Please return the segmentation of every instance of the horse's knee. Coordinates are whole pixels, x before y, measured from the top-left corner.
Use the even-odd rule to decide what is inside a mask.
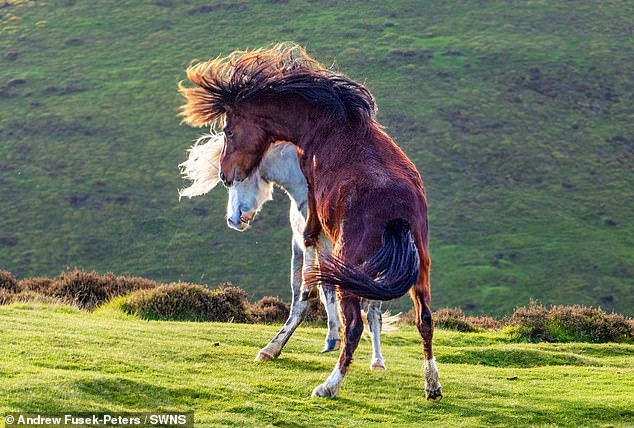
[[[424,308],[421,313],[420,316],[417,317],[416,322],[417,327],[422,328],[428,328],[433,325],[433,321],[432,314],[429,308]]]
[[[317,248],[319,241],[320,233],[321,231],[317,228],[309,228],[308,224],[305,229],[303,234],[304,244],[305,248],[308,249],[312,247]]]
[[[429,325],[433,324],[432,314],[429,308],[425,308],[421,315],[421,320],[423,324]]]

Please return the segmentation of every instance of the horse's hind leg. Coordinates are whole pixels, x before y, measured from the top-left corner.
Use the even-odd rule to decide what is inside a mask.
[[[325,341],[325,345],[322,352],[329,352],[339,349],[341,341],[339,333],[340,321],[338,311],[336,290],[332,287],[324,286],[320,286],[319,288],[321,300],[324,305],[327,314],[328,324],[328,332]]]
[[[302,281],[303,253],[302,249],[293,240],[292,249],[291,272],[291,281],[292,299],[289,317],[284,325],[278,333],[265,347],[260,350],[255,359],[257,361],[273,360],[279,356],[282,349],[300,323],[304,312],[307,309],[309,302],[300,300],[300,289]]]
[[[416,324],[423,341],[423,345],[425,361],[424,365],[425,387],[426,398],[429,400],[440,400],[442,397],[442,392],[432,347],[432,342],[434,327],[430,305],[431,298],[429,280],[429,272],[430,264],[428,256],[422,254],[420,266],[420,273],[418,281],[410,292],[416,311]]]
[[[382,302],[374,300],[369,302],[367,316],[368,324],[372,337],[372,345],[373,353],[370,368],[373,370],[385,370],[385,365],[381,350],[380,336],[382,327],[382,314],[381,312]]]
[[[343,291],[341,295],[340,304],[345,328],[344,345],[338,363],[328,378],[324,383],[317,386],[313,391],[312,396],[327,397],[333,397],[337,395],[344,377],[352,360],[353,354],[357,347],[363,331],[363,321],[361,317],[360,306],[360,298],[352,294]]]

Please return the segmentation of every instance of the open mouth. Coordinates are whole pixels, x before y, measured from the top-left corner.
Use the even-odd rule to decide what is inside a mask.
[[[234,221],[229,216],[227,219],[227,223],[229,227],[235,230],[240,231],[245,231],[249,227],[255,216],[255,212],[251,212],[247,213],[241,213],[240,217]]]
[[[250,212],[248,213],[241,213],[240,218],[241,223],[243,223],[248,226],[250,224],[254,217],[254,212]]]

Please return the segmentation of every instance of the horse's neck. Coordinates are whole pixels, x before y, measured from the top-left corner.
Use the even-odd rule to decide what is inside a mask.
[[[261,167],[261,174],[266,180],[274,182],[285,190],[289,197],[296,205],[299,210],[305,215],[305,209],[307,198],[307,185],[306,180],[299,167],[295,148],[291,146],[286,146],[282,148],[275,148],[268,153]]]

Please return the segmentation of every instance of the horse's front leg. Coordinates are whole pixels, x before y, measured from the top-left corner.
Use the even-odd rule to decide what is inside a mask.
[[[306,223],[303,234],[305,247],[303,263],[302,279],[301,294],[300,298],[303,302],[308,300],[310,291],[306,286],[307,279],[318,267],[318,256],[319,240],[322,230],[322,228],[316,213],[316,203],[311,193],[311,188],[309,184],[308,199],[308,205]]]
[[[381,349],[380,337],[382,328],[382,315],[381,310],[383,302],[374,300],[369,302],[367,317],[369,327],[372,337],[372,359],[369,367],[373,370],[385,370],[385,364]]]
[[[324,348],[321,352],[328,352],[338,350],[340,347],[341,341],[339,331],[341,325],[339,315],[336,291],[333,287],[323,286],[320,284],[319,288],[320,292],[320,297],[327,313],[328,327],[328,331],[325,342]]]
[[[308,302],[300,300],[300,291],[302,280],[303,252],[299,245],[293,239],[292,248],[291,271],[291,283],[292,299],[289,317],[284,325],[277,334],[265,347],[260,350],[255,359],[257,361],[273,360],[279,356],[282,349],[300,323],[303,315],[308,306]]]
[[[330,286],[324,286],[320,283],[319,285],[320,297],[326,311],[328,324],[328,331],[323,352],[328,352],[338,350],[340,347],[341,341],[339,331],[341,326],[336,289]],[[332,244],[330,240],[323,235],[320,238],[320,246],[322,253],[331,254],[332,252]]]
[[[343,291],[341,296],[340,303],[345,329],[344,344],[338,363],[326,381],[314,389],[312,396],[325,397],[333,397],[337,395],[340,389],[344,377],[353,358],[353,354],[357,347],[363,331],[363,322],[360,309],[360,298],[350,293]]]

